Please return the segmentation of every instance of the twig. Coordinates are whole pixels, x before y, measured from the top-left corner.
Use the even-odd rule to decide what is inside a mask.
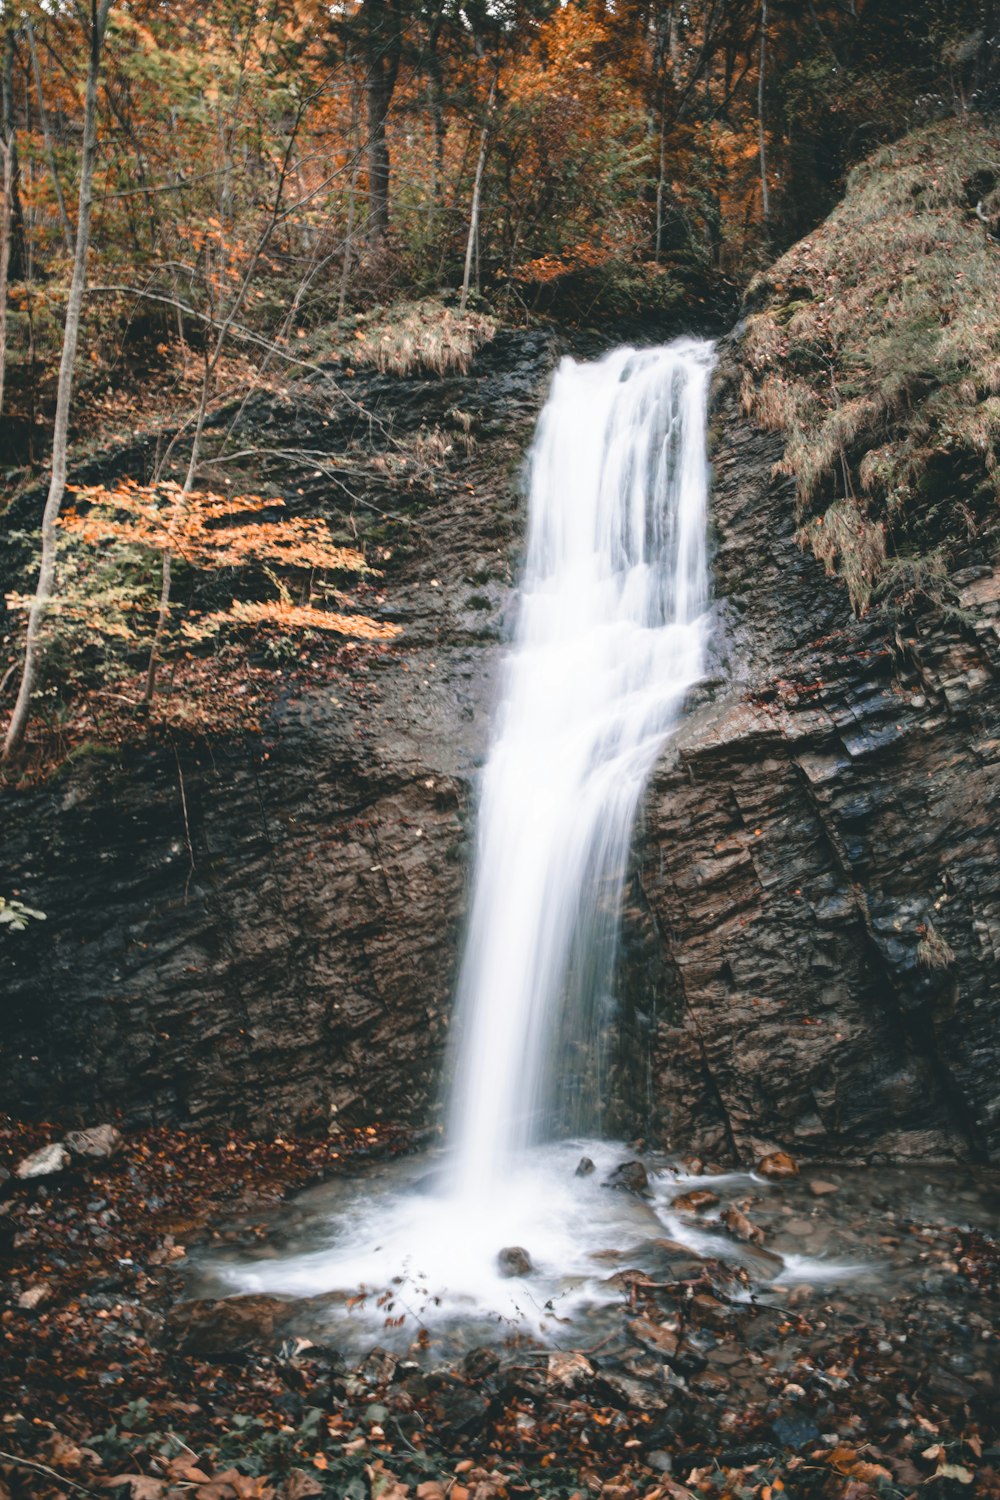
[[[191,880],[196,868],[192,844],[184,780],[177,750],[175,745],[174,750],[178,774],[178,780],[184,824],[186,843],[189,855],[189,869],[185,885],[185,903],[187,902],[190,884]]]
[[[41,1463],[14,1455],[0,1449],[0,1459],[18,1466],[27,1468],[46,1475],[63,1485],[67,1485],[83,1494],[94,1497],[94,1500],[100,1500],[96,1492]]]

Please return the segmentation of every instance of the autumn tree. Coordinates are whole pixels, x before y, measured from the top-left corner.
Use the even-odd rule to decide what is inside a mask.
[[[23,668],[18,693],[4,742],[3,761],[7,761],[20,750],[27,724],[40,655],[42,626],[55,584],[56,566],[56,528],[66,486],[68,458],[68,440],[74,371],[87,270],[97,138],[98,77],[111,0],[90,0],[90,10],[83,133],[77,227],[72,278],[66,312],[52,448],[50,483],[41,524],[41,560],[36,590],[28,612]]]

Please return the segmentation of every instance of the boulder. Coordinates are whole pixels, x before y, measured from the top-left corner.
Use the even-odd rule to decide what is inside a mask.
[[[120,1131],[112,1124],[102,1124],[90,1128],[69,1132],[64,1138],[63,1144],[72,1156],[96,1160],[110,1159],[120,1151],[124,1144],[124,1139]]]
[[[649,1192],[648,1176],[644,1164],[636,1159],[619,1164],[606,1179],[605,1185],[611,1188],[630,1192],[638,1196],[648,1196]]]
[[[792,1156],[782,1150],[766,1154],[757,1164],[756,1170],[758,1174],[768,1179],[777,1181],[784,1180],[797,1176],[799,1172],[798,1165]]]
[[[277,1331],[292,1317],[294,1305],[271,1296],[248,1294],[222,1300],[195,1300],[179,1304],[169,1313],[165,1328],[166,1337],[182,1352],[201,1358],[223,1362],[238,1359],[253,1347],[272,1342]]]
[[[61,1142],[54,1142],[40,1148],[21,1161],[16,1168],[15,1175],[22,1180],[34,1180],[53,1176],[65,1170],[70,1161],[69,1153]]]

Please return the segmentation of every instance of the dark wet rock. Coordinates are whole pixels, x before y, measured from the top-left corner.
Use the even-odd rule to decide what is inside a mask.
[[[730,1205],[720,1214],[720,1219],[729,1234],[735,1239],[756,1245],[762,1245],[765,1237],[764,1231],[756,1225],[735,1205]]]
[[[487,1347],[479,1347],[469,1351],[466,1355],[463,1362],[463,1369],[467,1378],[476,1382],[493,1377],[500,1368],[500,1358],[495,1349]]]
[[[615,1371],[601,1369],[597,1377],[597,1386],[611,1404],[626,1410],[653,1413],[665,1410],[667,1405],[666,1393],[652,1383]]]
[[[16,1177],[22,1180],[37,1180],[54,1176],[65,1170],[71,1160],[63,1143],[56,1142],[44,1146],[33,1152],[19,1163],[15,1170]]]
[[[93,1160],[105,1160],[114,1156],[122,1149],[124,1142],[121,1132],[112,1124],[103,1124],[86,1129],[69,1132],[64,1138],[63,1144],[72,1156]]]
[[[692,1297],[689,1307],[690,1316],[699,1324],[720,1331],[730,1329],[740,1321],[740,1313],[739,1309],[707,1293],[699,1293]]]
[[[500,1250],[497,1257],[497,1263],[500,1275],[509,1278],[529,1275],[534,1268],[529,1254],[523,1247],[511,1246]]]
[[[368,1385],[375,1387],[387,1385],[395,1378],[398,1362],[395,1356],[379,1346],[374,1346],[358,1367],[357,1372]]]
[[[639,1196],[647,1196],[649,1192],[648,1176],[644,1165],[638,1159],[617,1165],[605,1181],[605,1186],[615,1189],[624,1190]]]
[[[285,461],[263,459],[239,486],[284,495],[289,513],[319,515],[372,548],[384,576],[379,585],[404,634],[375,662],[346,658],[340,678],[327,683],[301,650],[305,683],[286,671],[262,734],[201,746],[184,743],[78,756],[44,787],[3,793],[4,878],[26,890],[51,919],[8,945],[0,1004],[0,1092],[5,1108],[83,1124],[116,1108],[127,1121],[317,1132],[382,1120],[425,1126],[436,1105],[463,916],[473,782],[488,737],[495,670],[521,550],[520,466],[555,356],[548,333],[503,333],[481,353],[467,377],[403,380],[370,372],[338,378],[363,412],[305,384],[290,398],[258,392],[239,420],[250,447],[320,451],[352,470],[343,489],[311,471],[291,477]],[[451,431],[454,411],[473,414],[476,446],[410,488],[379,464],[424,427]],[[128,454],[91,461],[81,483],[124,471]],[[35,525],[27,499],[17,525]],[[469,608],[470,588],[489,606]],[[10,584],[0,544],[0,581]]]
[[[549,1388],[566,1393],[575,1393],[587,1386],[594,1377],[594,1369],[589,1360],[579,1350],[570,1352],[550,1354],[547,1361],[546,1378]]]
[[[814,1442],[820,1438],[820,1432],[815,1423],[807,1417],[797,1412],[792,1412],[778,1416],[772,1423],[772,1432],[782,1446],[797,1449]]]
[[[295,1305],[270,1296],[251,1294],[217,1301],[199,1300],[183,1303],[173,1308],[166,1319],[165,1332],[168,1341],[177,1347],[181,1353],[222,1362],[240,1359],[248,1350],[271,1343],[280,1329],[294,1315]]]
[[[593,1174],[596,1170],[594,1162],[588,1156],[582,1156],[575,1171],[575,1176],[580,1177],[585,1177]]]
[[[484,1425],[488,1409],[488,1399],[462,1379],[442,1373],[428,1382],[431,1388],[428,1399],[430,1411],[435,1421],[435,1425],[448,1434],[465,1437],[474,1436]]]
[[[664,1324],[655,1323],[646,1318],[631,1320],[627,1326],[630,1337],[646,1349],[667,1360],[671,1360],[676,1354],[679,1340],[676,1329]]]

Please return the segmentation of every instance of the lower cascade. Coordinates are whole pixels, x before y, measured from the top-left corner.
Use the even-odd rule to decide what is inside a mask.
[[[458,990],[446,1146],[431,1158],[386,1163],[359,1181],[336,1181],[302,1194],[256,1259],[215,1254],[200,1274],[218,1289],[268,1292],[317,1299],[317,1314],[352,1322],[359,1340],[411,1343],[418,1330],[468,1342],[499,1328],[541,1332],[581,1308],[598,1308],[618,1295],[611,1272],[622,1247],[641,1264],[643,1249],[681,1241],[694,1251],[736,1257],[736,1248],[671,1208],[681,1174],[642,1171],[642,1191],[607,1191],[626,1149],[600,1138],[621,897],[634,818],[645,782],[690,688],[702,675],[707,632],[705,427],[714,346],[689,338],[658,349],[620,349],[592,364],[563,360],[541,417],[531,458],[528,553],[519,620],[491,751],[483,773],[472,907]]]

